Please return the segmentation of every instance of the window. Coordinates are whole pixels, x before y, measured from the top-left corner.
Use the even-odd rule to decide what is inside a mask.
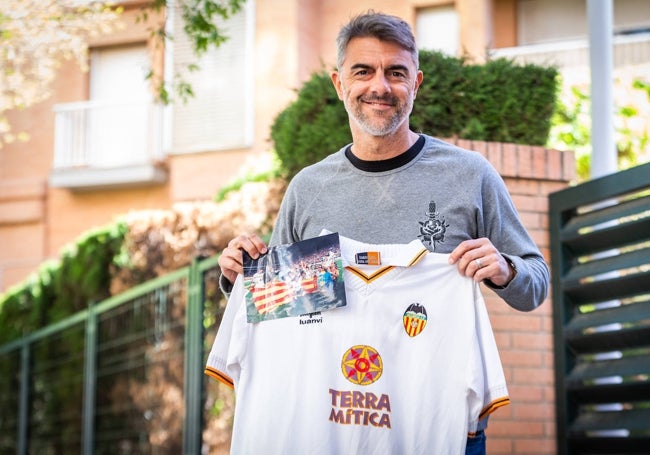
[[[453,5],[439,6],[418,9],[416,17],[416,38],[420,49],[437,50],[453,56],[457,55],[459,48],[459,21],[457,13]]]
[[[180,14],[176,9],[173,21],[173,37],[171,55],[174,73],[181,74],[184,80],[191,85],[194,95],[185,103],[176,98],[171,107],[171,153],[187,153],[214,150],[248,147],[252,142],[252,127],[253,109],[252,105],[253,77],[252,59],[253,49],[253,2],[247,2],[239,13],[220,24],[228,39],[217,48],[213,48],[197,59],[184,32]],[[187,64],[196,63],[200,67],[199,71],[187,72]]]
[[[586,0],[519,0],[517,5],[518,39],[519,45],[537,44],[565,40],[573,40],[587,38]]]
[[[517,6],[518,16],[518,41],[519,45],[539,44],[567,40],[580,40],[588,38],[588,30],[587,5],[586,0],[518,0]],[[614,0],[613,4],[613,25],[615,33],[627,34],[637,32],[646,32],[650,27],[650,3],[646,0]]]
[[[115,166],[127,164],[133,161],[133,156],[140,156],[143,163],[147,161],[147,122],[147,116],[152,97],[146,76],[150,65],[146,45],[137,45],[103,48],[91,50],[90,71],[90,105],[95,107],[88,112],[89,131],[93,146],[102,148],[94,155],[93,166]]]

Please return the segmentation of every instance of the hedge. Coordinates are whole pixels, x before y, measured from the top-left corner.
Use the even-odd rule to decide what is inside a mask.
[[[420,54],[420,68],[425,76],[417,95],[410,121],[413,130],[444,138],[451,137],[488,141],[507,142],[544,146],[548,138],[559,85],[557,68],[531,65],[520,66],[507,59],[495,59],[483,64],[470,64],[466,59],[448,56],[442,53],[422,50]],[[286,176],[290,178],[306,165],[313,164],[351,141],[347,114],[330,80],[329,72],[324,69],[316,73],[299,89],[296,100],[290,104],[275,118],[271,128],[271,137]]]

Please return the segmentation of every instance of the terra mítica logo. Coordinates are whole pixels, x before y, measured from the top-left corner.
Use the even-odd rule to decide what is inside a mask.
[[[352,383],[360,385],[368,385],[375,382],[381,377],[383,370],[383,362],[378,352],[372,347],[365,345],[356,345],[346,351],[342,359],[341,366],[343,375]]]

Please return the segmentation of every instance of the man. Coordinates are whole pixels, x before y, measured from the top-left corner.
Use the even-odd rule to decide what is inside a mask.
[[[548,294],[548,269],[542,256],[520,221],[502,179],[482,156],[410,130],[409,118],[423,75],[418,68],[418,52],[409,24],[398,18],[373,12],[355,17],[341,29],[337,39],[337,70],[331,74],[331,79],[348,113],[353,142],[320,162],[304,169],[292,180],[284,197],[270,244],[285,244],[317,236],[324,229],[369,244],[405,244],[419,238],[430,251],[449,254],[449,263],[457,265],[458,272],[491,288],[512,307],[522,311],[530,311],[540,305]],[[242,249],[255,258],[267,251],[265,243],[255,234],[243,234],[232,240],[219,259],[223,275],[222,287],[227,288],[242,271]],[[485,437],[480,431],[477,437],[468,439],[466,453],[485,453]]]

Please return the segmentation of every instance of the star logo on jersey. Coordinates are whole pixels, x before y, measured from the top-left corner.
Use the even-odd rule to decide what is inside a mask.
[[[365,345],[356,345],[346,351],[343,356],[341,364],[342,372],[348,381],[360,385],[368,385],[375,382],[381,377],[383,370],[383,362],[378,352],[372,347]]]
[[[413,303],[408,307],[403,316],[403,322],[406,333],[411,337],[414,337],[420,334],[424,329],[427,323],[427,315],[425,307],[418,303]]]

